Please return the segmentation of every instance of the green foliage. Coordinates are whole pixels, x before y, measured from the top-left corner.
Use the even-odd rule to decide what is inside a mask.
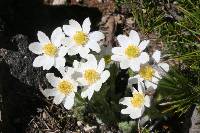
[[[193,75],[189,75],[187,74],[178,72],[174,70],[173,70],[169,72],[167,76],[162,79],[159,84],[157,94],[157,98],[158,102],[162,105],[164,105],[164,112],[168,112],[173,111],[180,114],[180,115],[184,113],[191,107],[194,105],[200,105],[200,99],[199,101],[200,91],[200,86],[195,84],[194,83],[193,79]]]
[[[96,119],[100,119],[103,122],[109,124],[113,124],[117,125],[120,120],[119,113],[120,109],[119,100],[121,98],[122,92],[121,92],[118,94],[117,95],[116,88],[116,80],[118,75],[118,71],[119,71],[116,65],[114,64],[110,66],[109,70],[111,75],[112,75],[109,80],[105,83],[103,85],[101,89],[98,93],[94,92],[94,94],[90,101],[81,98],[80,95],[76,95],[74,109],[73,107],[74,114],[79,120],[88,119],[84,117],[87,116],[87,113],[91,113],[95,115],[93,116],[96,116]],[[124,84],[125,86],[123,90],[121,91],[125,91],[126,89],[126,84]]]
[[[127,3],[129,1],[127,0],[115,0],[116,6],[118,6],[118,7],[122,5]]]
[[[186,64],[187,64],[187,65],[194,73],[195,71],[198,76],[200,73],[200,50],[198,50],[193,52],[192,52],[182,55],[178,57],[175,57],[176,59],[182,61]]]
[[[136,122],[132,121],[127,122],[127,121],[123,122],[119,122],[119,124],[118,125],[120,130],[124,133],[129,133],[133,132],[133,128],[137,127],[136,126]]]
[[[183,0],[185,1],[179,0],[175,2],[173,1],[164,2],[164,1],[157,2],[159,1],[147,1],[129,0],[129,3],[131,6],[133,17],[135,21],[136,25],[142,33],[152,33],[159,37],[163,42],[164,42],[166,51],[171,54],[173,55],[177,55],[177,54],[181,55],[189,52],[193,52],[194,50],[199,49],[200,17],[200,11],[199,6],[195,6],[200,4],[200,0],[195,1],[191,2],[190,0]]]
[[[86,109],[86,103],[84,99],[82,99],[82,98],[77,92],[75,99],[75,103],[73,109],[73,113],[75,117],[79,120],[84,120],[84,116]]]
[[[175,1],[171,0],[167,1],[149,1],[129,0],[129,5],[131,5],[132,12],[134,21],[136,25],[143,34],[150,34],[152,33],[158,37],[164,44],[164,52],[170,54],[170,59],[175,60],[176,63],[181,63],[179,68],[170,72],[169,75],[160,82],[157,97],[161,103],[166,102],[167,104],[164,108],[166,107],[168,111],[173,111],[181,113],[181,114],[186,112],[188,108],[195,104],[199,106],[200,102],[197,97],[200,95],[199,89],[200,87],[200,42],[199,44],[200,39],[199,34],[200,36],[200,0],[193,1],[189,0],[179,0]]]
[[[114,63],[109,69],[111,75],[109,81],[102,86],[102,88],[98,94],[96,93],[93,97],[89,103],[90,105],[91,112],[95,113],[99,119],[101,119],[104,123],[115,124],[119,121],[118,111],[120,110],[119,105],[119,103],[120,95],[117,95],[116,92],[116,81],[118,69],[116,65]]]

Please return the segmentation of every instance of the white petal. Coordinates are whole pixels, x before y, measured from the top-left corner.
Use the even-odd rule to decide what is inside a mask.
[[[73,93],[71,93],[67,96],[66,97],[64,103],[64,107],[69,110],[73,107],[74,103],[74,98],[75,94]]]
[[[71,44],[72,40],[70,37],[65,37],[61,40],[61,44],[64,46],[68,47],[70,45],[71,47],[72,42]]]
[[[97,69],[97,70],[100,74],[105,68],[105,62],[103,57],[99,62]]]
[[[89,90],[90,89],[84,88],[81,93],[81,97],[84,98],[86,98],[88,96]]]
[[[76,21],[72,19],[70,20],[69,21],[69,25],[73,27],[78,31],[82,31],[81,25]]]
[[[68,51],[68,55],[70,55],[70,56],[78,54],[78,52],[79,52],[81,47],[77,46],[73,46],[75,47],[71,47]]]
[[[64,75],[71,78],[71,76],[74,72],[75,71],[74,68],[70,67],[66,67],[66,75]]]
[[[48,81],[53,87],[57,87],[58,84],[60,80],[60,78],[56,77],[55,77],[53,73],[48,73],[47,72],[46,77]]]
[[[45,60],[45,56],[39,56],[35,58],[33,62],[33,66],[35,67],[39,67],[43,66]]]
[[[76,33],[76,29],[73,27],[69,25],[63,25],[63,30],[64,32],[67,36],[74,37],[72,36]]]
[[[58,70],[60,67],[64,67],[65,65],[66,60],[65,59],[64,57],[56,57],[55,62],[55,66]]]
[[[131,89],[131,90],[133,94],[136,93],[140,92],[133,87]]]
[[[43,70],[48,70],[54,65],[55,61],[54,57],[45,56],[45,59],[43,63],[44,63],[43,66]]]
[[[91,32],[89,35],[89,39],[92,40],[94,40],[98,42],[99,41],[105,38],[104,34],[102,32],[98,31],[93,31],[95,32]]]
[[[42,54],[43,53],[42,49],[42,45],[38,42],[34,42],[29,45],[29,50],[36,54]]]
[[[78,68],[80,66],[80,62],[79,62],[76,60],[73,61],[73,66],[74,68]]]
[[[147,94],[145,97],[144,104],[146,107],[150,107],[150,98]]]
[[[88,34],[90,32],[90,28],[91,24],[89,17],[87,18],[83,21],[82,28],[84,33]]]
[[[160,62],[160,60],[161,52],[158,50],[157,50],[153,53],[152,57],[156,62],[156,63]]]
[[[65,46],[61,46],[59,49],[58,54],[58,56],[64,57],[67,53],[69,48]]]
[[[102,72],[101,77],[101,81],[102,83],[106,82],[106,81],[110,76],[110,72],[107,70],[106,70]]]
[[[133,119],[137,119],[137,118],[141,117],[144,111],[144,107],[140,108],[139,109],[137,108],[138,109],[134,108],[129,116]]]
[[[143,82],[139,81],[138,82],[138,92],[142,93],[143,94],[145,87]]]
[[[137,84],[138,83],[138,79],[141,77],[137,74],[136,76],[132,77],[131,76],[128,80],[128,84],[130,85]]]
[[[94,92],[94,90],[92,89],[83,89],[83,91],[81,93],[82,98],[84,98],[88,97],[88,100],[90,100]]]
[[[40,43],[46,43],[44,44],[49,43],[50,43],[49,37],[47,36],[46,35],[46,34],[40,31],[39,30],[37,34],[38,38],[38,41],[39,39]]]
[[[125,59],[125,57],[120,55],[112,55],[111,58],[111,60],[116,61],[121,61]]]
[[[51,37],[51,41],[55,46],[59,47],[61,45],[62,41],[65,37],[64,33],[62,31],[61,27],[57,27],[52,33]]]
[[[82,58],[86,59],[90,51],[89,48],[85,47],[82,47],[81,49],[80,47],[79,54]]]
[[[120,65],[121,70],[122,69],[126,69],[130,67],[130,65],[131,65],[129,60],[125,59],[126,60],[121,60]]]
[[[127,36],[123,35],[118,35],[117,37],[118,43],[119,41],[120,46],[125,47],[127,47],[129,44],[128,45],[129,39]]]
[[[135,59],[131,61],[130,66],[131,70],[135,72],[138,71],[139,71],[140,67],[140,63],[138,59]]]
[[[97,92],[101,89],[102,83],[101,81],[97,81],[97,82],[91,85],[88,89],[91,89],[97,91]]]
[[[115,47],[113,48],[112,49],[112,53],[118,55],[124,55],[124,49],[121,47]]]
[[[127,108],[121,110],[121,113],[124,114],[131,114],[129,113],[133,110],[132,109],[131,107],[127,107]]]
[[[154,69],[155,73],[152,79],[153,82],[157,83],[159,80],[160,79],[162,78],[156,69]]]
[[[149,60],[149,56],[146,52],[142,52],[139,57],[140,63],[143,64],[147,63]]]
[[[66,73],[65,69],[66,71],[66,67],[59,67],[58,71],[59,71],[62,76],[63,77]]]
[[[145,82],[144,80],[145,84],[145,85],[147,89],[150,88],[156,89],[157,87],[157,85],[156,84],[146,80]]]
[[[64,100],[65,96],[64,94],[59,93],[54,97],[53,102],[54,103],[57,105],[59,104]]]
[[[131,30],[129,34],[129,39],[131,40],[132,44],[139,45],[140,39],[140,38],[137,32],[133,30]]]
[[[89,92],[87,98],[88,96],[88,100],[90,100],[93,95],[94,91],[95,90],[89,89]]]
[[[169,65],[166,63],[159,63],[158,66],[162,68],[165,72],[168,72],[169,70]]]
[[[140,51],[142,51],[146,48],[150,41],[149,40],[145,40],[141,42],[138,47],[139,47]]]
[[[87,84],[87,83],[84,78],[78,78],[77,80],[80,84],[80,86],[86,86]]]
[[[97,69],[97,61],[95,56],[91,54],[90,53],[87,57],[87,61],[88,60],[85,64],[85,68],[92,68]]]
[[[125,97],[121,99],[120,98],[119,104],[130,106],[132,105],[131,102],[131,97]]]
[[[46,97],[55,96],[57,94],[57,90],[55,88],[53,89],[45,89],[43,92],[44,96]]]
[[[86,44],[86,48],[87,47],[96,52],[97,53],[99,53],[101,50],[99,44],[95,41],[91,40]]]

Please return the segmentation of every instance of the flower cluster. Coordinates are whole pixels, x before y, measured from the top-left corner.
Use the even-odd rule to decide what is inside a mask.
[[[169,65],[166,63],[160,63],[161,52],[157,50],[151,56],[146,52],[144,52],[149,43],[149,40],[146,40],[140,41],[140,38],[137,32],[133,30],[131,30],[129,36],[121,35],[116,36],[120,46],[121,47],[116,47],[112,48],[112,54],[111,59],[120,63],[120,67],[121,69],[125,69],[130,68],[136,74],[134,77],[130,77],[128,82],[131,87],[133,97],[126,97],[122,99],[121,98],[120,104],[126,105],[127,107],[126,109],[122,109],[121,112],[123,114],[129,114],[129,116],[133,119],[140,118],[144,111],[144,105],[149,108],[150,104],[150,97],[147,95],[145,95],[144,91],[149,90],[156,89],[159,81],[162,77],[159,73],[159,71],[167,72],[169,69]],[[138,85],[138,89],[137,90],[133,87],[133,83]]]
[[[95,91],[98,92],[101,88],[103,83],[105,83],[110,76],[110,72],[105,69],[115,62],[120,64],[120,69],[130,69],[137,74],[129,79],[129,85],[131,88],[133,96],[121,99],[119,103],[127,106],[127,108],[121,110],[121,114],[129,114],[132,119],[140,118],[144,111],[144,106],[149,107],[150,105],[150,96],[144,94],[145,89],[156,89],[158,82],[162,77],[159,71],[169,71],[169,66],[165,63],[160,63],[160,51],[156,51],[150,56],[147,52],[143,52],[149,43],[149,40],[140,41],[140,38],[137,32],[133,30],[130,31],[130,35],[128,37],[124,35],[118,35],[117,38],[120,46],[112,48],[111,46],[103,47],[101,42],[104,38],[104,34],[99,31],[90,32],[91,23],[89,18],[86,18],[81,26],[76,20],[69,20],[69,24],[55,29],[50,38],[44,33],[39,30],[37,34],[39,42],[34,42],[29,45],[29,50],[38,55],[33,62],[33,67],[43,67],[43,70],[48,70],[53,67],[54,67],[61,73],[62,77],[57,77],[52,73],[47,73],[46,77],[53,89],[47,89],[43,90],[43,94],[47,97],[54,97],[53,102],[56,104],[63,104],[66,109],[71,109],[74,104],[74,99],[76,94],[81,93],[81,97],[91,99]],[[75,55],[81,57],[74,60],[72,66],[66,66],[66,54],[70,57]],[[136,90],[131,84],[137,84],[138,86]],[[96,52],[97,54],[99,58],[94,57]]]
[[[109,78],[110,74],[108,70],[104,70],[105,68],[105,62],[103,57],[98,63],[96,57],[92,54],[90,54],[90,50],[91,50],[97,53],[101,52],[99,40],[100,41],[104,38],[104,34],[99,31],[90,32],[90,27],[91,23],[89,18],[86,18],[83,22],[82,27],[78,22],[74,20],[69,20],[69,25],[63,25],[63,28],[59,27],[54,30],[51,36],[51,39],[48,38],[45,33],[39,31],[37,35],[39,42],[34,42],[29,45],[29,50],[38,55],[40,55],[34,59],[33,64],[34,67],[43,67],[43,70],[48,70],[53,66],[59,70],[62,75],[62,78],[57,77],[52,73],[47,73],[46,76],[47,79],[53,88],[54,89],[44,89],[43,94],[47,97],[54,96],[53,102],[56,104],[64,103],[63,104],[66,109],[70,109],[73,107],[75,94],[77,92],[78,86],[82,86],[82,90],[81,95],[84,98],[88,97],[89,101],[95,91],[99,91],[103,83]],[[73,67],[65,66],[66,62],[65,55],[67,54],[70,56],[79,54],[82,59],[81,63],[74,59]]]

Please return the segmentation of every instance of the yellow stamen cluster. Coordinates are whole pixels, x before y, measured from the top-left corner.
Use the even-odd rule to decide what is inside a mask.
[[[45,44],[42,49],[44,54],[48,55],[49,56],[55,56],[57,53],[57,47],[51,43],[47,43],[49,44]]]
[[[143,65],[145,66],[141,66],[139,73],[140,76],[146,80],[152,80],[153,77],[155,73],[155,70],[151,67],[153,66],[147,65]]]
[[[72,83],[68,82],[70,81],[64,80],[62,81],[58,84],[58,87],[57,87],[60,92],[66,95],[73,91],[73,87]]]
[[[125,55],[129,58],[135,58],[139,56],[140,55],[140,51],[138,47],[131,44],[125,49]]]
[[[85,45],[86,44],[88,40],[88,36],[83,32],[81,31],[77,31],[75,35],[73,37],[74,41],[79,45]]]
[[[90,84],[90,85],[94,83],[98,80],[100,79],[100,75],[96,70],[92,69],[87,69],[86,71],[85,69],[84,76],[84,77],[88,84]]]
[[[144,95],[140,93],[134,93],[132,99],[131,97],[131,102],[134,108],[135,107],[141,107],[144,103]]]

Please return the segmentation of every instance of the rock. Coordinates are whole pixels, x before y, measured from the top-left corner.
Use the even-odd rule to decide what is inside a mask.
[[[20,34],[15,36],[11,39],[13,44],[16,44],[18,48],[18,51],[7,50],[2,48],[1,50],[0,48],[0,55],[3,59],[9,66],[11,75],[18,79],[23,83],[28,85],[37,87],[39,86],[48,85],[47,81],[45,77],[45,71],[41,71],[43,70],[40,68],[34,68],[32,65],[33,60],[35,57],[28,49],[28,44],[29,46],[28,39],[26,36]]]
[[[44,3],[50,5],[65,5],[67,2],[67,0],[44,0]]]
[[[192,115],[191,120],[191,124],[192,122],[190,129],[189,128],[189,133],[200,133],[200,118],[199,111],[197,107],[195,107],[195,108]]]

